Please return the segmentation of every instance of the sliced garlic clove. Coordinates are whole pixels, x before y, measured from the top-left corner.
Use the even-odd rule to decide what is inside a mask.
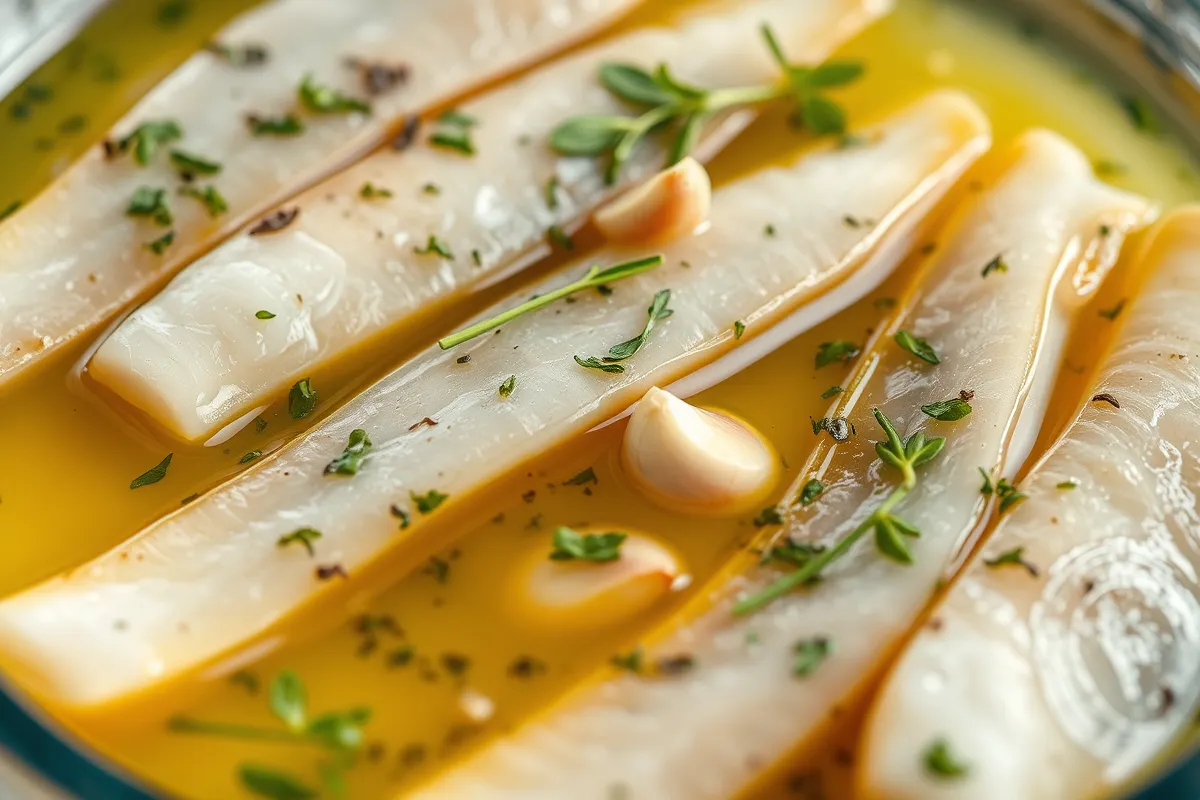
[[[705,168],[692,157],[688,157],[596,211],[594,217],[595,225],[608,240],[621,243],[664,243],[691,233],[708,220],[712,191],[710,180]]]
[[[657,504],[667,509],[697,514],[733,514],[755,507],[775,485],[779,472],[776,454],[768,442],[748,424],[724,413],[699,409],[661,389],[651,388],[638,403],[630,418],[622,444],[621,458],[625,471],[642,492]]]
[[[538,547],[515,574],[514,585],[508,595],[513,616],[539,628],[580,630],[581,626],[598,629],[629,621],[648,610],[670,593],[682,570],[680,559],[666,546],[645,535],[629,533],[620,547],[618,560],[604,562],[551,560],[548,548]],[[601,533],[613,529],[593,526],[587,532]]]

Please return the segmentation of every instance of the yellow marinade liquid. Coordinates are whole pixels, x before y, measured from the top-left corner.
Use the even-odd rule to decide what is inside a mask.
[[[170,795],[191,798],[250,798],[237,772],[246,762],[288,773],[307,786],[320,787],[319,765],[330,759],[316,746],[170,731],[166,721],[178,713],[207,721],[279,729],[268,709],[267,684],[283,669],[295,670],[307,688],[310,714],[369,706],[368,740],[344,775],[350,798],[390,797],[536,711],[614,654],[628,651],[646,631],[688,597],[685,590],[628,628],[548,631],[521,621],[508,604],[513,570],[531,551],[548,552],[554,526],[593,523],[655,535],[681,553],[694,588],[713,574],[723,557],[753,534],[752,514],[729,518],[682,517],[655,508],[624,480],[616,456],[623,426],[613,425],[548,456],[532,470],[493,487],[476,529],[445,525],[446,551],[376,597],[359,597],[317,619],[307,616],[276,632],[286,644],[264,659],[192,675],[136,706],[110,707],[84,717],[55,714],[106,756]],[[293,422],[280,401],[264,413],[265,428],[250,427],[219,448],[185,448],[162,440],[132,415],[115,411],[75,377],[84,342],[0,396],[0,593],[14,592],[108,549],[190,497],[249,467],[238,462],[250,451],[270,452],[314,421]],[[1138,129],[1105,82],[1031,26],[942,0],[897,0],[897,10],[838,54],[865,62],[866,77],[836,95],[854,122],[875,120],[931,89],[950,85],[970,92],[992,119],[998,151],[1029,126],[1047,126],[1068,136],[1094,158],[1105,178],[1171,206],[1194,198],[1200,186],[1193,161],[1173,139]],[[223,20],[250,3],[243,0],[152,2],[128,0],[110,7],[77,41],[0,106],[0,208],[35,191]],[[813,368],[817,344],[841,338],[862,343],[880,316],[880,302],[903,286],[904,269],[877,293],[692,401],[736,413],[769,437],[783,460],[782,491],[814,442],[809,419],[823,416],[829,404],[820,394],[846,377],[844,366]],[[353,359],[313,378],[323,391],[322,415],[481,306],[553,266],[550,262],[388,340],[362,349]],[[1126,284],[1119,268],[1096,298],[1072,344],[1043,445],[1072,413],[1108,340],[1111,323],[1101,311],[1114,309]],[[765,116],[711,166],[716,185],[801,153],[813,140],[789,127],[782,112]],[[467,687],[493,700],[496,714],[483,725],[464,725],[458,702]],[[176,450],[167,480],[132,493],[128,482],[161,460],[165,446]],[[831,748],[825,770],[827,792],[853,757],[852,738]],[[685,3],[650,4],[624,27],[664,20]],[[799,793],[814,779],[805,763],[782,778]],[[595,482],[565,483],[591,466]]]

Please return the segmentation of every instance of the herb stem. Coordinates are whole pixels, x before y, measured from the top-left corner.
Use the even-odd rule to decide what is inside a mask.
[[[174,732],[189,733],[292,744],[305,744],[322,745],[319,740],[302,732],[287,730],[281,730],[231,723],[210,722],[185,716],[174,716],[168,722],[169,729]]]
[[[542,295],[537,296],[515,307],[439,340],[438,344],[441,349],[447,350],[499,327],[525,314],[536,310],[568,295],[609,282],[633,276],[657,267],[663,263],[663,256],[659,254],[608,267],[591,266],[583,278]]]

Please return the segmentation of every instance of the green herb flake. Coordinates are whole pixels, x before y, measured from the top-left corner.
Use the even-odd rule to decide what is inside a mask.
[[[585,485],[590,483],[597,484],[598,480],[593,467],[588,467],[571,478],[563,482],[562,485],[580,486]]]
[[[940,421],[957,421],[969,415],[972,411],[971,405],[961,398],[956,397],[948,400],[922,405],[921,410],[924,414]]]
[[[318,407],[318,394],[312,386],[310,378],[304,378],[293,385],[289,393],[288,404],[288,409],[290,417],[297,420],[307,417]]]
[[[434,196],[440,195],[441,189],[436,183],[428,182],[423,185],[421,190],[423,194]]]
[[[277,117],[262,117],[251,115],[247,117],[247,123],[253,136],[259,137],[268,136],[295,136],[304,132],[305,128],[304,123],[292,113]]]
[[[824,491],[826,487],[818,480],[814,478],[807,481],[799,494],[798,501],[802,506],[807,506],[815,502]]]
[[[1023,567],[1032,577],[1038,577],[1039,572],[1037,566],[1024,559],[1023,555],[1024,551],[1024,547],[1017,547],[1004,552],[993,558],[983,558],[984,565],[990,568],[997,568],[1010,565]]]
[[[739,320],[734,322],[734,330],[735,340],[740,340],[746,328],[745,324]]]
[[[811,676],[832,653],[832,642],[828,637],[818,636],[795,643],[793,650],[793,663],[792,672],[794,676],[803,678]]]
[[[841,386],[833,385],[820,394],[821,399],[829,399],[844,392],[844,390]]]
[[[1067,479],[1069,480],[1062,481],[1056,484],[1056,489],[1065,491],[1077,489],[1080,483],[1073,479]]]
[[[137,217],[151,217],[156,224],[165,227],[170,226],[173,222],[173,217],[166,199],[166,190],[143,186],[136,189],[126,209],[126,215]]]
[[[628,653],[621,654],[617,654],[611,657],[610,662],[613,666],[636,674],[640,674],[644,665],[644,653],[641,646],[637,646]]]
[[[608,562],[617,560],[620,556],[619,549],[622,543],[627,537],[625,533],[611,532],[596,534],[581,534],[566,526],[558,526],[553,534],[553,548],[549,556],[550,560],[581,560],[595,562]]]
[[[557,176],[553,176],[547,181],[544,194],[546,206],[550,210],[557,210],[559,206],[558,192],[559,188],[559,180]]]
[[[243,455],[238,462],[240,464],[246,464],[256,460],[262,457],[264,451],[258,450],[252,450]]]
[[[1010,483],[1007,479],[1001,478],[996,485],[996,495],[999,500],[999,511],[1002,515],[1027,498],[1025,494],[1020,492],[1016,485]]]
[[[982,270],[982,277],[986,277],[993,272],[998,273],[1008,273],[1008,267],[1001,255],[997,255],[986,264]]]
[[[356,475],[373,445],[365,429],[355,429],[349,435],[348,443],[341,454],[325,466],[323,474],[332,474],[348,476]]]
[[[367,199],[381,199],[394,197],[392,191],[383,187],[379,187],[368,181],[363,184],[359,192],[360,197]]]
[[[615,374],[624,373],[625,369],[622,365],[614,363],[606,363],[593,356],[585,359],[575,354],[573,358],[577,364],[586,368],[598,370],[606,373]]]
[[[255,313],[255,317],[260,320],[267,320],[274,319],[277,315],[267,310],[260,310]]]
[[[899,346],[921,359],[931,364],[940,364],[940,358],[935,350],[925,339],[916,337],[906,330],[900,330],[895,335],[894,339]]]
[[[949,779],[963,777],[968,773],[968,766],[952,754],[948,741],[943,738],[937,738],[923,751],[922,760],[925,770],[931,775],[940,779]]]
[[[320,532],[312,528],[304,527],[287,534],[280,536],[277,540],[277,547],[284,548],[292,544],[299,544],[303,546],[310,556],[315,556],[314,542],[323,537]]]
[[[175,231],[172,229],[158,238],[146,243],[144,246],[156,255],[162,255],[173,242],[175,237]]]
[[[158,464],[132,480],[128,488],[132,490],[158,483],[165,477],[169,466],[173,457],[173,453],[170,453]]]
[[[214,175],[221,172],[222,164],[176,149],[171,151],[169,156],[172,163],[178,171],[186,176],[203,175]]]
[[[994,487],[990,474],[981,467],[977,468],[983,479],[983,483],[980,490],[980,493],[985,496],[991,496],[994,492]]]
[[[318,797],[317,792],[306,785],[297,778],[287,773],[271,768],[250,764],[241,764],[238,769],[239,778],[243,786],[253,794],[272,800],[313,800]]]
[[[126,136],[118,140],[116,146],[117,151],[122,153],[132,151],[135,162],[141,166],[148,166],[158,150],[159,146],[182,138],[183,134],[182,128],[174,120],[152,120],[141,124]]]
[[[299,99],[303,106],[310,111],[320,114],[367,113],[371,112],[371,105],[366,101],[343,94],[329,87],[320,85],[314,82],[313,75],[305,75],[297,91]]]
[[[181,187],[179,191],[180,195],[189,197],[198,201],[204,206],[209,216],[215,218],[228,211],[228,203],[215,186],[209,185],[202,189],[194,187]]]
[[[656,292],[647,311],[647,321],[642,331],[638,336],[610,347],[608,355],[603,358],[603,362],[610,363],[626,360],[636,354],[646,342],[657,323],[670,317],[674,311],[667,307],[670,299],[670,289],[664,289]]]
[[[816,368],[820,368],[837,363],[847,363],[861,352],[859,346],[850,341],[840,340],[821,343],[818,348],[815,359]]]
[[[441,493],[434,489],[430,489],[424,495],[419,495],[410,490],[410,497],[419,513],[423,515],[427,515],[431,513],[441,505],[444,501],[448,499],[448,495]]]
[[[436,255],[446,260],[454,260],[454,256],[448,245],[444,243],[434,235],[429,235],[425,247],[415,247],[414,252],[419,255]]]
[[[512,393],[515,387],[516,375],[511,375],[499,386],[498,393],[501,398],[508,398]]]
[[[770,506],[761,510],[756,517],[752,520],[752,524],[756,527],[763,527],[783,524],[783,518],[777,506]]]

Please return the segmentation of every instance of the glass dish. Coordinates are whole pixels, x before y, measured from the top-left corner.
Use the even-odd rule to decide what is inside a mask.
[[[1050,28],[1119,86],[1135,87],[1160,107],[1185,143],[1200,148],[1200,0],[1006,0],[1031,25]],[[32,704],[0,678],[0,796],[34,800],[153,800],[154,796],[133,777],[111,768],[51,722]],[[103,0],[57,0],[43,4],[36,20],[26,11],[33,4],[11,0],[14,11],[0,6],[0,21],[24,20],[25,28],[0,30],[0,98],[75,34]],[[1128,800],[1167,800],[1184,797],[1200,797],[1200,741],[1183,742],[1158,765]],[[956,0],[993,6],[995,0]]]

